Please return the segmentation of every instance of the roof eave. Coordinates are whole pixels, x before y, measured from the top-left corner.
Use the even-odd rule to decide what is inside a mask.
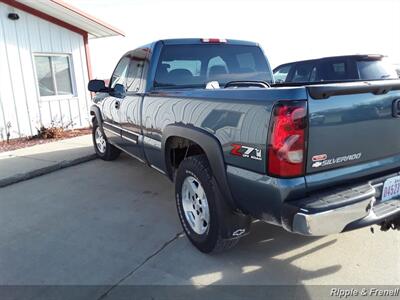
[[[103,21],[101,21],[95,17],[88,14],[68,4],[61,0],[50,0],[50,1],[67,9],[85,18],[89,19],[94,22],[103,27],[105,27],[110,30],[114,32],[114,34],[98,36],[96,36],[88,32],[89,36],[93,36],[93,38],[99,38],[115,36],[121,36],[126,37],[125,33],[121,30]]]
[[[34,1],[12,0],[0,0],[0,2],[36,16],[50,22],[75,32],[83,35],[87,35],[90,39],[96,38],[100,38],[116,36],[126,36],[122,31],[83,12],[65,3],[61,0]]]

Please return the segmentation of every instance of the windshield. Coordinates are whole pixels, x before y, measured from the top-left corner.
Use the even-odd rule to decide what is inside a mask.
[[[154,84],[155,87],[204,87],[209,81],[217,81],[221,86],[231,81],[266,81],[272,84],[271,72],[264,56],[260,48],[255,46],[231,45],[227,44],[203,44],[199,45],[170,45],[164,46],[158,64]]]
[[[385,59],[380,60],[361,60],[357,61],[357,66],[361,80],[365,80],[386,79],[398,79],[398,77],[394,66]]]

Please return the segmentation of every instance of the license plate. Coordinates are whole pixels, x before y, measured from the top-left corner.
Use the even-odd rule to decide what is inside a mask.
[[[400,195],[400,176],[397,176],[390,178],[385,181],[383,186],[381,200],[382,202],[385,201],[392,199]]]

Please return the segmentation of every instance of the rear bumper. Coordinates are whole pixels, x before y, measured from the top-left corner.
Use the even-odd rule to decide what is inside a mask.
[[[315,236],[322,236],[356,229],[375,224],[379,224],[396,218],[400,218],[400,198],[384,202],[380,202],[381,193],[384,180],[397,174],[391,174],[391,175],[372,180],[366,184],[337,188],[313,194],[312,196],[292,202],[284,202],[282,210],[282,225],[286,230],[304,235]]]

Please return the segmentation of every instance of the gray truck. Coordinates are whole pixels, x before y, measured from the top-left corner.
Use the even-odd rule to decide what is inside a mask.
[[[257,219],[281,226],[290,232],[312,236],[320,236],[343,232],[376,224],[383,230],[400,229],[400,98],[400,80],[377,80],[340,83],[313,83],[296,86],[275,85],[270,67],[261,49],[256,43],[232,40],[208,39],[175,39],[158,41],[126,53],[118,63],[107,87],[102,80],[90,80],[88,88],[94,95],[90,112],[93,119],[93,139],[96,155],[105,160],[115,160],[123,151],[170,178],[174,182],[178,215],[188,239],[202,252],[220,251],[232,247],[243,236],[249,233],[252,220]]]
[[[364,80],[391,79],[396,79],[399,77],[393,64],[388,61],[386,56],[374,54],[369,54],[359,55],[352,55],[328,57],[288,63],[283,64],[277,67],[273,70],[274,78],[276,83],[301,83],[324,82],[338,82]]]

